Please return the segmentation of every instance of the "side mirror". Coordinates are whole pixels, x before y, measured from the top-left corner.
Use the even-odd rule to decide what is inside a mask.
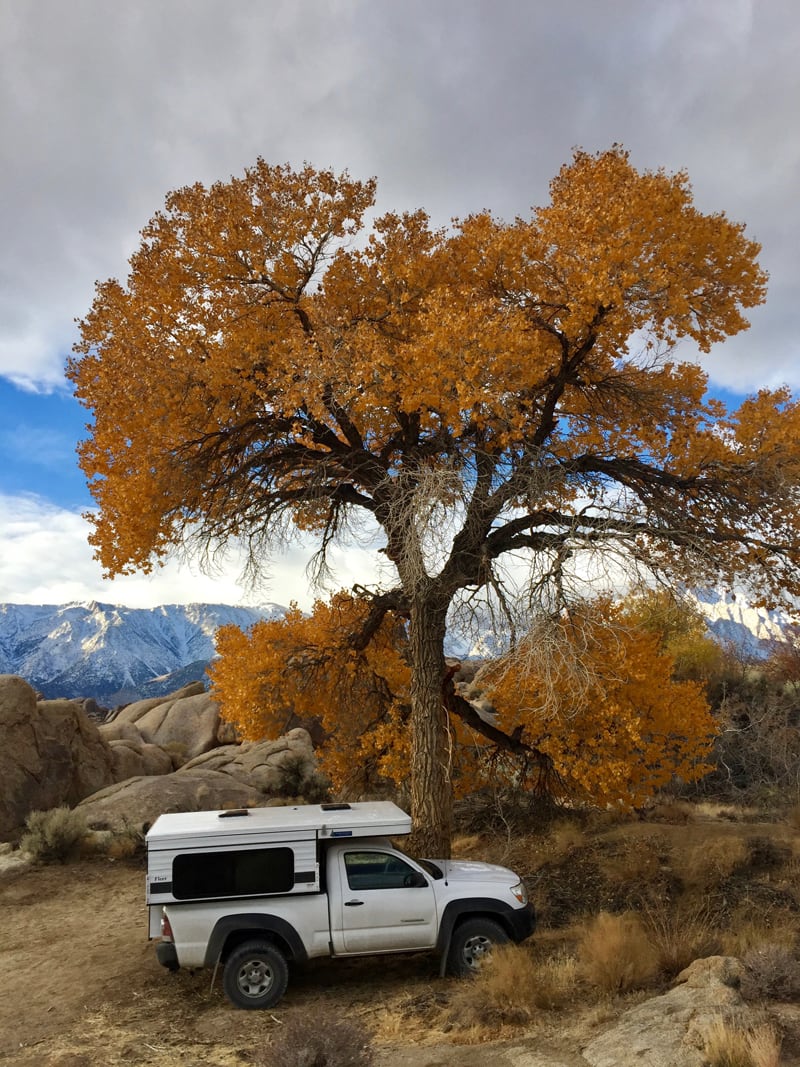
[[[426,887],[428,884],[425,876],[421,872],[413,871],[404,879],[405,886],[411,888],[419,888]]]

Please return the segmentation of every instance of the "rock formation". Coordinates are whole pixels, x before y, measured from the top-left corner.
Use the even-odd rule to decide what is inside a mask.
[[[316,759],[308,731],[296,728],[277,740],[223,746],[198,757],[166,777],[136,777],[111,786],[87,798],[79,806],[91,829],[143,828],[152,823],[160,813],[170,812],[217,809],[258,805],[276,797],[304,796],[307,800],[324,792],[326,782],[317,769]]]
[[[8,840],[18,832],[30,811],[74,804],[116,780],[111,752],[96,726],[88,719],[76,703],[64,700],[37,701],[33,688],[19,676],[0,674],[0,736],[4,739],[0,754],[0,839]]]
[[[616,1024],[583,1049],[583,1057],[591,1067],[640,1067],[644,1064],[657,1064],[661,1067],[703,1067],[708,1061],[704,1051],[706,1036],[711,1025],[720,1017],[744,1029],[753,1022],[752,1011],[744,1002],[738,990],[743,968],[738,959],[716,956],[695,961],[678,976],[675,987],[664,995],[652,998],[626,1011]]]
[[[89,719],[79,701],[39,700],[29,683],[14,675],[0,675],[0,735],[5,740],[0,756],[0,841],[18,837],[28,813],[64,805],[75,806],[81,801],[91,824],[113,826],[150,823],[161,811],[194,810],[258,804],[277,796],[320,796],[325,790],[325,781],[318,771],[312,743],[307,730],[295,729],[276,741],[220,745],[234,735],[220,720],[218,707],[198,682],[167,696],[130,704],[98,727]]]

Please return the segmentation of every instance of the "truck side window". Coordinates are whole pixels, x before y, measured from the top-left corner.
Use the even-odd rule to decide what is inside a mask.
[[[294,885],[294,853],[289,847],[197,853],[184,853],[175,857],[173,864],[173,894],[177,900],[201,899],[259,895],[290,892]]]
[[[402,888],[410,884],[409,880],[417,876],[416,871],[399,857],[387,853],[363,851],[363,852],[347,852],[344,857],[349,889],[358,890]]]

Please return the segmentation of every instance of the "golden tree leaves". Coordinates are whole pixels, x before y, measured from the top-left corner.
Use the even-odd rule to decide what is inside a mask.
[[[526,649],[526,643],[484,671],[482,683],[497,712],[499,723],[507,731],[517,730],[526,741],[550,757],[572,795],[597,803],[637,806],[677,776],[689,782],[711,770],[706,762],[717,730],[700,682],[673,680],[674,658],[663,647],[659,636],[626,618],[623,609],[602,598],[559,619],[558,625],[564,652],[557,660],[544,663],[537,649]]]
[[[226,720],[234,723],[245,740],[277,736],[285,730],[293,715],[319,720],[327,738],[323,747],[324,767],[337,787],[374,785],[379,776],[402,780],[408,772],[407,698],[410,670],[403,656],[403,622],[387,612],[362,649],[360,637],[368,623],[370,604],[343,591],[327,602],[317,601],[308,617],[293,606],[283,619],[256,623],[248,634],[231,625],[220,629],[215,640],[219,657],[210,670],[214,697],[219,700]]]
[[[456,794],[470,793],[482,785],[536,785],[544,765],[551,769],[549,787],[556,783],[574,799],[636,807],[678,775],[688,782],[709,771],[706,761],[716,729],[700,683],[673,680],[674,658],[665,646],[665,636],[649,625],[656,604],[625,609],[602,599],[559,621],[558,639],[566,653],[554,661],[547,648],[534,647],[540,636],[535,631],[503,659],[485,664],[470,692],[485,720],[475,719],[476,705],[461,710],[451,702],[451,776]],[[408,779],[410,754],[408,717],[410,670],[407,664],[404,623],[389,613],[364,648],[357,648],[371,605],[342,592],[327,603],[318,601],[309,617],[292,608],[284,619],[256,624],[248,635],[231,626],[219,631],[211,682],[223,714],[248,740],[281,734],[294,714],[318,719],[328,737],[322,749],[323,766],[337,788],[375,788],[382,777],[402,786]],[[673,621],[674,637],[687,637],[686,627]]]

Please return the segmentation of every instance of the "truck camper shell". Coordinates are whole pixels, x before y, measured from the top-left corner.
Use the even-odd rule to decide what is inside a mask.
[[[165,814],[158,817],[147,835],[147,904],[151,906],[151,936],[155,936],[155,906],[193,901],[320,892],[320,844],[329,839],[391,837],[410,833],[412,819],[392,802],[363,802],[349,804],[306,805]]]

